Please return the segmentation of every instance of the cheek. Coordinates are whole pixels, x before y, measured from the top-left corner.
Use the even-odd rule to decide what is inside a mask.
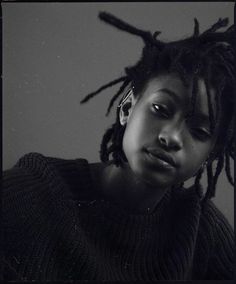
[[[132,157],[134,152],[136,152],[139,147],[140,135],[140,133],[138,127],[134,127],[131,125],[127,125],[123,138],[123,150],[128,160]]]
[[[124,135],[123,140],[123,146],[124,152],[126,148],[127,149],[131,151],[141,147],[144,141],[148,134],[148,129],[146,121],[140,116],[135,116],[128,121]]]
[[[136,115],[135,117],[131,117],[128,122],[124,133],[122,145],[123,146],[123,150],[130,165],[130,166],[135,165],[138,161],[138,157],[142,151],[145,144],[149,139],[150,141],[150,132],[147,126],[146,119],[140,115]]]
[[[184,180],[188,179],[195,175],[206,160],[210,152],[211,148],[211,143],[204,144],[202,143],[196,143],[192,142],[186,149],[185,156],[181,169],[181,175]]]

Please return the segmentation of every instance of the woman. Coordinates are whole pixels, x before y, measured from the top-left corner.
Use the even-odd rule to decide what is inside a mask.
[[[121,82],[122,85],[111,101],[108,112],[119,95],[124,94],[117,108],[116,122],[104,134],[101,146],[101,163],[89,164],[86,159],[68,160],[46,157],[36,153],[30,153],[19,160],[15,167],[5,173],[4,208],[4,226],[6,239],[5,262],[5,278],[23,280],[95,280],[99,281],[156,280],[233,279],[233,231],[221,212],[214,206],[210,199],[214,195],[218,177],[224,166],[229,182],[234,184],[230,172],[230,159],[234,154],[234,115],[235,93],[233,35],[233,26],[222,32],[218,32],[219,28],[227,26],[227,19],[220,20],[204,33],[199,34],[199,23],[195,20],[194,36],[178,41],[165,43],[157,39],[159,32],[154,34],[135,28],[111,15],[103,12],[99,15],[102,20],[124,30],[141,37],[145,44],[141,57],[136,65],[125,69],[125,76],[115,80],[89,95],[82,101],[85,102],[105,88]],[[208,186],[205,191],[199,183],[205,168],[208,176]],[[185,189],[182,184],[191,177],[196,177],[192,187]]]

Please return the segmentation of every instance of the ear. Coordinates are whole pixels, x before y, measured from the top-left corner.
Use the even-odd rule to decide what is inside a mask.
[[[119,115],[120,123],[122,126],[126,124],[128,121],[133,109],[135,102],[135,98],[133,92],[133,91],[131,88],[129,96],[122,101],[124,102],[121,103]]]

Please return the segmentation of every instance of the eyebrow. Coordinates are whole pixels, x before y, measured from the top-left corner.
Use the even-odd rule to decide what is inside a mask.
[[[162,88],[157,90],[158,92],[162,92],[167,94],[175,100],[179,102],[181,101],[181,99],[179,95],[173,91],[167,88]]]
[[[179,95],[175,92],[167,88],[162,88],[157,90],[158,92],[162,92],[167,94],[175,100],[179,102],[181,102],[181,99]],[[196,112],[194,116],[196,119],[197,120],[202,123],[207,124],[209,123],[209,116],[207,114],[203,113]]]
[[[210,123],[209,118],[209,116],[203,113],[198,113],[197,111],[195,115],[194,115],[196,119],[197,120],[201,123],[208,124]]]

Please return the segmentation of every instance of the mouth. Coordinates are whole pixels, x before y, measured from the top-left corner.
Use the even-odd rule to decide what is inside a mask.
[[[159,160],[157,161],[161,162],[164,167],[172,167],[172,168],[177,166],[175,159],[169,154],[161,151],[157,149],[146,149],[146,151],[150,157],[151,156],[154,159]]]

